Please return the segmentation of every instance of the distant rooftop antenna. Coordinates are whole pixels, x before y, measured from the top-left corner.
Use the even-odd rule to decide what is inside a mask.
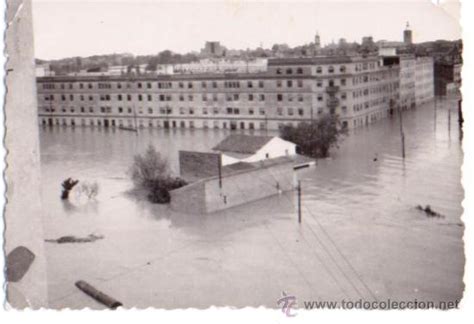
[[[410,28],[409,21],[407,21],[406,24],[406,29],[409,30]]]

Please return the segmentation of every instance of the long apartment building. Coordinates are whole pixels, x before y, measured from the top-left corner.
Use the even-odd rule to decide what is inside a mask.
[[[416,61],[414,55],[401,55],[400,58],[400,100],[399,104],[402,109],[414,108],[416,105]]]
[[[283,124],[314,120],[326,113],[339,115],[341,126],[351,128],[368,124],[385,117],[399,104],[400,90],[400,60],[396,57],[329,56],[325,57],[269,59],[266,71],[257,73],[148,75],[94,76],[65,76],[39,77],[37,81],[39,122],[43,125],[89,126],[98,127],[135,127],[250,129],[277,129]]]
[[[424,57],[417,57],[415,65],[415,102],[417,106],[430,102],[434,99],[435,84],[434,73],[434,58],[426,56]]]

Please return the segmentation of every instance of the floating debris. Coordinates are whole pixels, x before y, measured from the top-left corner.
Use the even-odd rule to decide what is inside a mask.
[[[433,210],[430,205],[425,205],[427,206],[423,208],[421,205],[419,205],[415,208],[417,209],[424,212],[428,217],[432,217],[443,218],[445,217],[441,214]]]
[[[91,234],[86,237],[80,238],[81,237],[69,236],[64,236],[57,239],[46,239],[45,242],[56,243],[60,244],[67,243],[88,243],[96,241],[104,238],[104,235],[99,235]]]
[[[91,285],[84,281],[80,280],[75,283],[76,287],[100,303],[108,307],[113,310],[119,307],[123,306],[124,305],[120,302],[98,290]]]

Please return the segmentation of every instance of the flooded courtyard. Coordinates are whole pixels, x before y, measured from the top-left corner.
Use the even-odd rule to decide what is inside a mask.
[[[462,138],[457,121],[457,108],[453,102],[446,101],[403,112],[406,141],[406,158],[402,160],[398,118],[392,118],[352,131],[330,158],[318,161],[316,168],[299,171],[298,175],[302,182],[303,223],[297,224],[296,192],[290,192],[224,211],[206,215],[181,214],[172,211],[165,205],[155,205],[135,199],[126,192],[133,186],[127,173],[135,154],[143,153],[150,143],[169,159],[171,168],[177,171],[178,150],[209,150],[230,133],[224,130],[184,130],[142,129],[138,135],[124,130],[80,128],[44,128],[40,129],[41,149],[42,191],[45,225],[45,240],[70,235],[85,237],[91,234],[105,237],[92,243],[72,244],[45,243],[48,266],[49,300],[52,308],[103,308],[73,285],[77,280],[84,280],[117,299],[127,307],[185,308],[189,307],[206,308],[210,306],[263,306],[275,308],[283,290],[296,296],[302,307],[304,300],[322,300],[339,301],[343,299],[447,301],[461,299],[463,290],[464,256],[463,241],[461,167],[463,159]],[[68,177],[85,181],[97,181],[101,190],[95,202],[73,197],[69,203],[60,200],[60,183]],[[433,219],[416,209],[417,205],[428,205],[443,216]]]

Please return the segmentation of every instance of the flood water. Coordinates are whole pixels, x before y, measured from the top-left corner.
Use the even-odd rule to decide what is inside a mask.
[[[169,159],[171,168],[177,170],[178,150],[208,150],[230,133],[223,130],[178,130],[144,129],[137,135],[128,131],[82,128],[45,128],[40,130],[43,204],[45,208],[45,235],[47,240],[69,235],[84,237],[90,234],[103,235],[104,239],[89,243],[64,244],[46,243],[50,307],[104,308],[75,288],[74,281],[84,280],[121,301],[125,306],[171,308],[222,306],[263,306],[275,308],[282,291],[295,295],[301,308],[305,300],[340,300],[344,299],[449,301],[461,298],[464,285],[462,280],[464,264],[462,209],[463,191],[460,180],[463,157],[456,105],[446,101],[428,105],[402,113],[406,144],[406,158],[402,160],[399,122],[397,118],[382,120],[375,124],[352,131],[337,150],[333,150],[330,158],[318,161],[316,167],[298,172],[302,183],[302,224],[297,223],[295,191],[209,215],[177,214],[167,207],[137,200],[126,192],[133,187],[127,173],[135,154],[142,153],[150,143]],[[59,199],[61,182],[68,177],[99,183],[100,191],[95,202],[73,195],[67,204]],[[443,217],[430,218],[414,207],[428,204]]]

